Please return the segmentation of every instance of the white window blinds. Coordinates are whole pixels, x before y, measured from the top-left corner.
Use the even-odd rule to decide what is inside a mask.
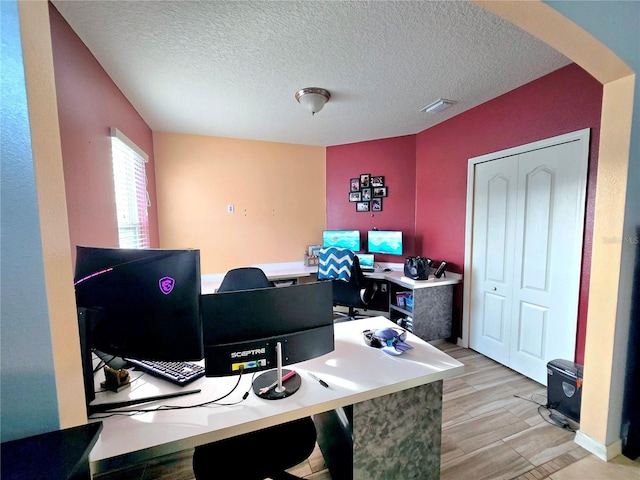
[[[149,204],[149,198],[146,189],[147,183],[146,179],[145,164],[148,160],[148,156],[119,130],[115,128],[111,128],[113,170],[119,239],[119,247],[124,248],[148,248],[150,245],[147,208]]]

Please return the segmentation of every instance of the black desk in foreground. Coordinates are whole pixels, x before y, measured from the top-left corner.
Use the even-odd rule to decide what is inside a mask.
[[[146,461],[152,458],[289,421],[353,405],[353,479],[439,478],[442,401],[442,380],[464,373],[464,365],[411,333],[406,339],[414,348],[396,357],[364,344],[362,334],[363,330],[397,326],[382,316],[335,324],[335,350],[329,354],[290,366],[300,374],[303,380],[300,390],[293,395],[279,401],[263,400],[252,393],[242,402],[243,395],[251,389],[251,375],[244,375],[237,389],[222,401],[227,404],[176,410],[150,411],[146,413],[102,419],[104,427],[99,440],[90,457],[94,474]],[[197,394],[147,405],[149,410],[160,405],[190,406],[213,400],[230,391],[238,377],[196,379],[189,387],[202,390]],[[146,375],[132,384],[132,388],[116,394],[100,394],[96,401],[110,401],[168,392],[181,388]],[[237,461],[250,461],[250,453],[240,452]],[[311,374],[330,385],[326,389]]]
[[[3,480],[87,480],[91,479],[89,464],[89,453],[98,439],[98,435],[102,428],[102,424],[98,422],[28,437],[21,439],[2,443],[0,447],[1,451],[1,474]]]

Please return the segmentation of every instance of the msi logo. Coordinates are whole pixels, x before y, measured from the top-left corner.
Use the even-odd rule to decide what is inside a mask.
[[[162,277],[159,281],[159,286],[160,290],[163,294],[167,295],[171,293],[175,285],[175,281],[173,278],[169,277]]]

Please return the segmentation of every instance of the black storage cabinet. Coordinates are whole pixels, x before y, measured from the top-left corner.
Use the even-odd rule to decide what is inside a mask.
[[[583,371],[583,366],[568,360],[557,359],[548,362],[547,367],[548,380],[547,385],[547,403],[549,407],[563,414],[574,421],[579,422],[580,417]]]

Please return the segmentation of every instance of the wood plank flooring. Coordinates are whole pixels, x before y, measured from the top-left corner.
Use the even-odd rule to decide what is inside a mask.
[[[441,480],[552,480],[575,479],[585,480],[616,479],[640,479],[640,462],[634,462],[621,456],[614,462],[602,462],[574,442],[574,432],[550,424],[547,410],[539,406],[546,404],[546,388],[539,384],[471,350],[447,343],[443,343],[435,346],[465,364],[466,372],[461,376],[444,382],[441,472]],[[192,450],[188,450],[124,470],[95,476],[95,480],[194,480],[191,464]],[[289,471],[308,480],[332,480],[318,447],[308,460]]]

